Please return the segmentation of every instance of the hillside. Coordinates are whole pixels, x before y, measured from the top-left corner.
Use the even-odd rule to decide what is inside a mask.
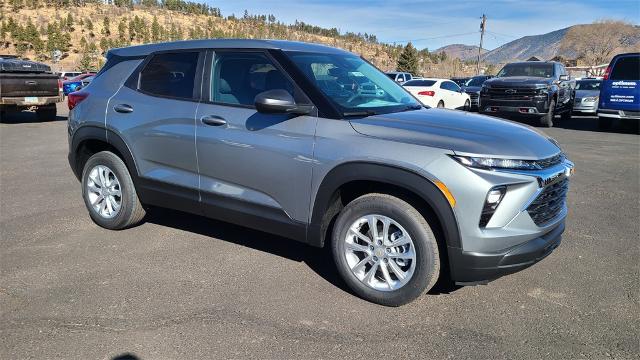
[[[490,63],[502,63],[514,60],[525,60],[533,56],[543,59],[550,59],[557,55],[561,55],[568,58],[574,58],[576,54],[568,54],[559,52],[561,42],[569,28],[565,28],[545,34],[530,36],[526,36],[510,42],[490,51],[483,56],[483,60]]]
[[[483,55],[482,60],[488,63],[497,64],[517,60],[526,60],[533,56],[543,60],[549,60],[556,56],[561,56],[567,59],[576,59],[576,53],[562,48],[562,42],[566,35],[572,30],[597,26],[594,24],[586,24],[582,25],[577,25],[540,35],[528,36],[523,37],[505,44]],[[631,33],[628,39],[624,39],[627,44],[618,44],[621,49],[626,47],[630,48],[637,47],[640,42],[640,28],[636,26],[626,25],[627,30]],[[582,39],[582,41],[589,42],[597,40],[592,38],[590,39]]]
[[[457,58],[463,60],[477,59],[478,51],[479,47],[472,45],[456,44],[452,44],[437,49],[432,52],[439,54],[443,52],[450,58]],[[489,50],[483,49],[482,54],[486,53]]]
[[[98,69],[104,60],[102,55],[110,48],[152,42],[205,38],[258,38],[281,39],[321,43],[345,49],[365,57],[384,70],[395,69],[397,57],[402,48],[379,43],[375,36],[367,34],[339,33],[337,29],[325,29],[300,22],[293,24],[284,24],[278,21],[274,15],[251,15],[245,12],[242,18],[231,16],[223,17],[219,10],[200,4],[175,0],[171,4],[178,4],[179,11],[160,8],[156,0],[131,2],[126,6],[106,5],[101,2],[76,0],[78,7],[65,0],[0,0],[0,53],[14,54],[52,64],[52,49],[60,49],[63,53],[61,60],[53,65],[53,69]],[[143,4],[156,4],[149,7]]]

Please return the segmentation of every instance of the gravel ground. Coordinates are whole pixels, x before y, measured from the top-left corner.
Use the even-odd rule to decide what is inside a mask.
[[[483,286],[464,287],[448,293],[427,294],[405,307],[387,308],[366,302],[350,294],[334,272],[328,252],[270,235],[187,214],[170,211],[154,211],[142,226],[123,231],[108,231],[93,225],[81,200],[80,186],[68,167],[65,116],[53,122],[37,123],[31,113],[4,118],[0,127],[0,359],[38,358],[79,359],[270,358],[276,359],[323,358],[337,359],[375,357],[403,358],[508,359],[550,358],[567,359],[640,358],[639,256],[640,220],[639,175],[640,143],[638,135],[620,132],[597,132],[594,118],[576,118],[546,131],[560,142],[578,169],[569,194],[569,217],[563,243],[553,254],[534,267]]]

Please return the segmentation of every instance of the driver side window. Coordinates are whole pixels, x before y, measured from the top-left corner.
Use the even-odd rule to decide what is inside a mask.
[[[216,52],[212,68],[210,101],[217,103],[252,106],[254,105],[255,98],[259,93],[270,90],[282,89],[294,95],[293,85],[265,54],[261,53],[239,52]]]

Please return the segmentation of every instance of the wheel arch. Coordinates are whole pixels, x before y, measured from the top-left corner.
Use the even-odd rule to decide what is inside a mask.
[[[111,151],[123,160],[134,181],[137,181],[138,175],[137,166],[129,148],[120,136],[112,131],[96,126],[83,126],[75,131],[72,139],[69,156],[69,160],[72,170],[77,178],[81,179],[83,169],[84,165],[90,156],[100,151]]]
[[[337,166],[327,173],[317,191],[313,205],[310,222],[307,232],[307,241],[311,246],[323,247],[329,231],[336,217],[344,205],[357,196],[373,192],[380,192],[398,196],[416,207],[431,224],[434,220],[440,229],[432,229],[436,232],[440,231],[440,245],[447,247],[461,247],[458,227],[454,212],[444,195],[432,181],[410,170],[390,165],[366,162],[349,162]]]

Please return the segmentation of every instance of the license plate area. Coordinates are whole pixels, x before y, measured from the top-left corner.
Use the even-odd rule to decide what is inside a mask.
[[[25,97],[24,99],[24,103],[27,104],[37,104],[39,102],[39,98],[37,97]]]

